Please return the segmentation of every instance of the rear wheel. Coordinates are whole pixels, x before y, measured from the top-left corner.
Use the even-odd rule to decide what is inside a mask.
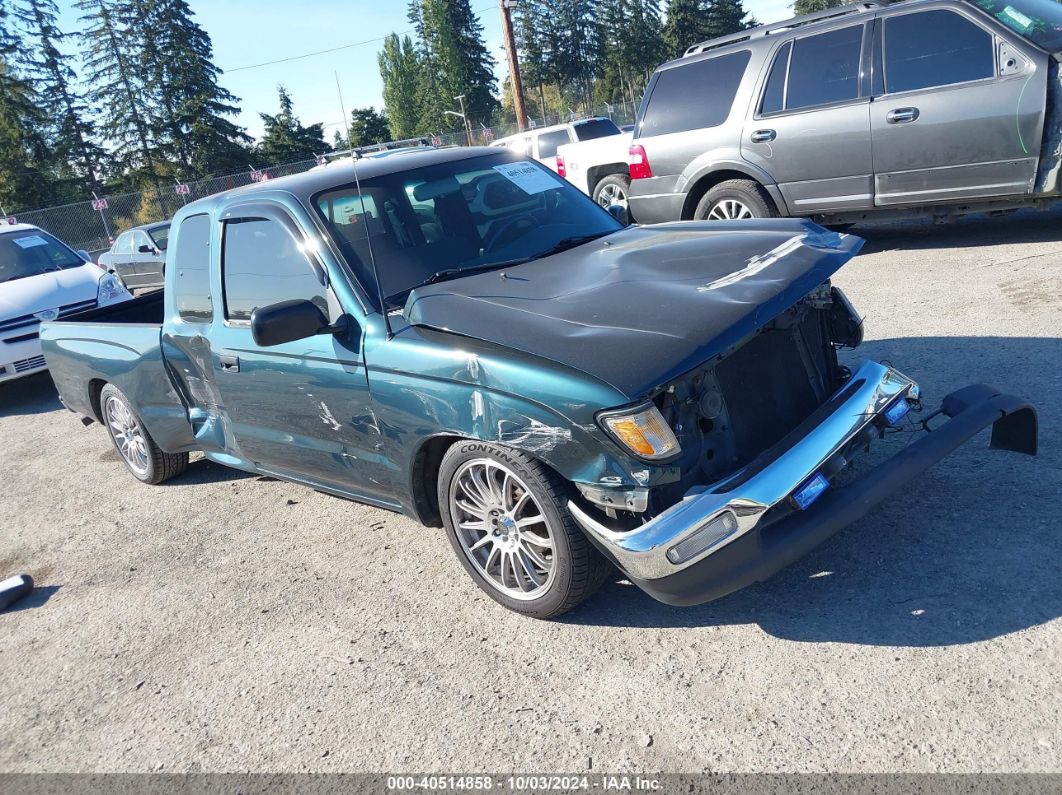
[[[729,180],[712,187],[699,202],[694,214],[695,220],[722,220],[722,221],[777,217],[778,213],[772,201],[760,185],[750,180]]]
[[[466,571],[483,591],[508,609],[537,618],[550,619],[572,608],[596,590],[607,577],[612,567],[576,526],[567,508],[568,485],[543,465],[521,452],[488,443],[469,441],[453,445],[441,462],[438,486],[439,503],[450,541]]]
[[[120,390],[112,384],[106,384],[100,392],[100,406],[103,421],[118,452],[128,470],[140,481],[150,484],[160,483],[186,471],[189,461],[188,453],[168,453],[160,449],[144,427],[128,400]]]
[[[611,174],[601,179],[596,185],[593,192],[593,199],[601,206],[607,208],[614,204],[627,205],[629,192],[630,182],[629,176],[621,174]]]

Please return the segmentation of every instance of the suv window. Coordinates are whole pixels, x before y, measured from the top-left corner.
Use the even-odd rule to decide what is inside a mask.
[[[740,52],[699,61],[659,72],[637,133],[639,138],[718,126],[728,119],[738,87],[752,55],[747,49]]]
[[[223,256],[223,271],[226,317],[232,320],[250,321],[254,309],[293,299],[305,299],[317,304],[324,314],[328,316],[328,304],[324,288],[305,254],[299,250],[296,241],[279,222],[263,218],[249,218],[226,222],[224,229]]]
[[[763,98],[761,102],[760,112],[766,114],[780,111],[785,108],[785,87],[792,47],[792,41],[785,43],[776,56],[766,83]]]
[[[541,134],[538,138],[538,159],[543,159],[555,156],[559,146],[572,142],[567,129],[550,132]]]
[[[175,270],[174,292],[178,313],[183,320],[190,322],[211,322],[213,314],[210,284],[210,220],[206,214],[189,216],[180,225],[173,257],[173,266]]]
[[[786,94],[785,109],[790,110],[812,107],[855,99],[859,96],[859,70],[864,25],[860,24],[821,34],[795,40],[793,44]]]
[[[995,72],[993,39],[991,34],[963,16],[949,10],[933,10],[924,12],[905,14],[887,18],[884,24],[884,47],[886,91],[892,93],[954,84],[994,77]]]

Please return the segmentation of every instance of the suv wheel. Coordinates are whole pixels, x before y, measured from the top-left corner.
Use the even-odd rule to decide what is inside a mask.
[[[613,568],[576,526],[567,508],[568,484],[536,460],[519,451],[483,442],[467,441],[452,445],[441,462],[438,484],[438,500],[449,539],[463,567],[481,589],[500,604],[515,612],[541,619],[550,619],[574,607],[598,588]]]
[[[777,217],[778,213],[766,192],[756,183],[750,180],[728,180],[717,185],[708,191],[698,204],[694,214],[695,220],[722,220],[722,221]]]

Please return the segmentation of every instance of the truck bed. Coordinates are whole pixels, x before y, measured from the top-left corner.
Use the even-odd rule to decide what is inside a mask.
[[[90,310],[56,321],[42,323],[40,334],[43,353],[62,401],[67,408],[102,423],[99,395],[104,385],[112,382],[136,408],[145,427],[161,448],[171,453],[195,447],[185,404],[174,387],[161,349],[161,331],[164,312],[164,292],[159,290],[125,302]]]

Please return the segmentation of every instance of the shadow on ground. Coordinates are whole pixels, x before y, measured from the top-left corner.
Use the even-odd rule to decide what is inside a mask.
[[[987,248],[995,246],[1028,243],[1055,242],[1062,240],[1062,202],[1047,210],[1027,209],[1001,215],[976,214],[963,217],[949,223],[937,224],[927,221],[893,222],[871,222],[855,226],[851,231],[867,241],[862,253],[869,253],[888,250],[906,250],[960,248]]]
[[[47,371],[0,384],[0,417],[40,414],[58,410],[64,408],[59,400],[57,391],[49,374]]]
[[[48,602],[54,594],[60,590],[61,586],[35,586],[31,592],[21,599],[6,608],[2,613],[12,613],[36,608],[42,606]]]
[[[979,642],[1038,625],[1062,616],[1062,582],[1058,562],[1062,557],[1062,456],[1058,439],[1062,433],[1062,378],[1049,363],[1062,361],[1062,340],[1019,338],[910,338],[867,342],[857,353],[866,358],[889,359],[922,383],[929,406],[936,407],[945,393],[970,383],[984,382],[1031,399],[1040,414],[1040,455],[1035,458],[988,449],[988,433],[982,433],[862,519],[771,579],[712,603],[690,608],[675,608],[658,603],[625,581],[610,583],[598,596],[560,620],[577,624],[653,627],[684,627],[756,623],[770,635],[795,641],[929,647]],[[866,467],[896,451],[902,439],[877,445]]]

